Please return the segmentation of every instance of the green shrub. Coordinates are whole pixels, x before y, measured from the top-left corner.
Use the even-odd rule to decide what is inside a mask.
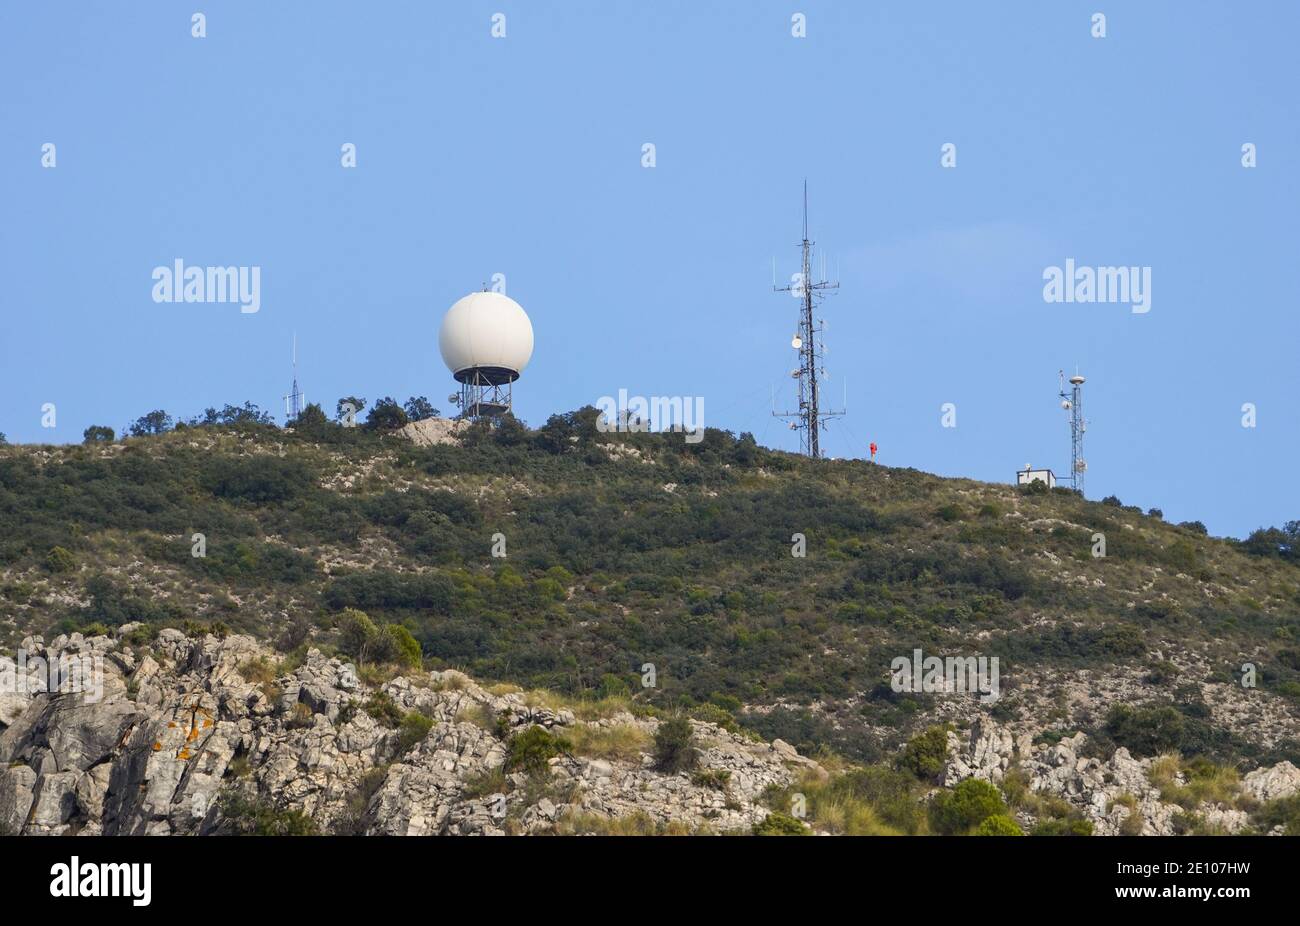
[[[905,747],[898,761],[901,768],[912,773],[917,778],[924,781],[935,781],[944,769],[947,759],[948,744],[947,737],[949,730],[948,725],[938,725],[929,728],[909,741]]]
[[[1024,832],[1013,818],[1004,814],[995,814],[984,819],[976,829],[974,835],[981,836],[1023,836]]]
[[[1135,757],[1147,757],[1178,750],[1184,735],[1186,722],[1182,713],[1169,705],[1136,708],[1121,704],[1112,707],[1106,717],[1105,730],[1117,745],[1126,747]]]
[[[690,770],[696,767],[698,759],[691,722],[684,716],[678,715],[660,723],[654,737],[654,747],[656,766],[660,771],[670,774]]]
[[[505,766],[508,771],[522,770],[533,776],[541,776],[549,772],[549,760],[566,752],[571,748],[568,741],[555,735],[543,727],[534,725],[514,735],[509,741]]]
[[[1007,814],[1007,808],[999,790],[989,782],[973,778],[962,780],[952,791],[941,791],[930,802],[929,812],[932,829],[944,834],[957,834],[966,832],[977,826],[990,816]]]
[[[76,562],[71,552],[61,546],[54,546],[48,552],[45,558],[45,568],[52,573],[63,573],[71,571],[76,568]]]
[[[300,811],[279,809],[265,799],[249,795],[242,788],[224,792],[219,799],[218,806],[223,825],[231,834],[241,836],[298,836],[317,835],[319,831],[315,822],[308,816]]]
[[[692,773],[691,779],[693,784],[699,787],[725,792],[730,782],[731,771],[723,769],[702,769]]]
[[[1033,829],[1031,835],[1038,836],[1093,836],[1093,825],[1090,821],[1072,816],[1071,818],[1056,818],[1041,822]]]
[[[808,835],[810,831],[800,820],[785,814],[777,812],[771,812],[761,822],[752,825],[752,834],[756,836],[801,836]]]
[[[399,727],[406,716],[390,695],[382,691],[378,691],[368,698],[363,705],[365,712],[384,726],[393,729]]]
[[[375,663],[381,664],[392,663],[404,667],[419,668],[423,662],[420,644],[403,625],[389,623],[381,627],[376,625],[365,612],[347,607],[337,621],[340,651],[356,659],[358,664]]]
[[[1276,827],[1281,825],[1285,836],[1300,836],[1300,793],[1286,798],[1277,799],[1261,805],[1252,815],[1252,822],[1265,833]]]
[[[417,711],[413,711],[404,715],[400,724],[400,731],[397,749],[399,755],[404,754],[427,736],[433,724],[433,719]]]
[[[398,624],[386,624],[383,630],[388,639],[388,648],[393,654],[393,661],[402,666],[419,669],[422,662],[422,654],[420,645],[407,628]]]

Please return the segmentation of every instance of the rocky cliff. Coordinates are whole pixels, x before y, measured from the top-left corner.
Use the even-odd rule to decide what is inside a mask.
[[[768,793],[831,776],[780,740],[768,744],[704,722],[691,721],[698,765],[691,772],[664,773],[651,753],[659,720],[620,712],[579,718],[571,709],[539,704],[535,695],[482,687],[458,671],[422,672],[367,683],[352,665],[310,649],[300,665],[275,664],[273,651],[246,635],[192,637],[170,628],[144,643],[129,623],[112,636],[60,636],[47,644],[37,636],[24,641],[25,661],[0,660],[6,693],[0,699],[0,831],[12,834],[207,834],[227,832],[329,832],[355,834],[440,835],[611,832],[746,833],[769,816]],[[1202,827],[1231,834],[1248,828],[1251,808],[1300,793],[1300,769],[1286,761],[1250,772],[1207,799],[1198,799],[1178,767],[1162,770],[1158,758],[1135,759],[1122,747],[1104,758],[1089,754],[1085,733],[1048,743],[986,717],[949,734],[942,786],[977,777],[1027,796],[1010,802],[1026,831],[1042,818],[1067,814],[1089,822],[1096,834],[1166,835],[1184,831],[1180,818],[1194,813]],[[49,692],[49,676],[37,666],[93,663],[99,672],[94,692]],[[547,732],[538,741],[559,745],[530,766],[518,764],[510,744],[532,729]]]
[[[731,733],[711,723],[692,722],[699,764],[692,773],[661,774],[648,750],[659,722],[622,713],[581,721],[570,710],[534,705],[522,691],[494,694],[455,671],[420,673],[367,685],[350,665],[311,649],[301,665],[257,682],[273,665],[271,651],[248,636],[190,638],[167,628],[145,646],[130,643],[135,626],[123,625],[115,636],[61,636],[47,644],[38,637],[23,641],[28,663],[102,659],[102,697],[46,691],[47,678],[34,670],[6,688],[0,712],[0,831],[18,834],[209,834],[297,819],[297,831],[416,835],[607,831],[632,818],[640,832],[746,832],[768,814],[759,799],[768,786],[782,787],[819,767],[779,741],[769,744]],[[507,770],[511,737],[535,727],[551,732],[560,749],[537,769]],[[0,668],[13,678],[21,669],[8,659]]]
[[[965,734],[948,733],[948,757],[942,782],[950,787],[970,777],[1005,786],[1013,775],[1032,798],[1024,803],[1034,806],[1033,796],[1061,802],[1059,806],[1090,822],[1095,835],[1177,835],[1187,831],[1184,819],[1194,815],[1199,828],[1223,834],[1240,833],[1251,825],[1250,809],[1300,793],[1300,769],[1287,760],[1224,782],[1211,799],[1198,799],[1197,792],[1189,787],[1189,776],[1166,758],[1162,769],[1161,758],[1134,758],[1125,747],[1118,747],[1107,759],[1087,754],[1087,736],[1081,732],[1052,743],[1037,742],[1031,733],[1017,733],[987,718],[975,722]],[[1028,826],[1037,821],[1034,813],[1021,807],[1020,821]],[[1283,827],[1277,826],[1273,835],[1281,834]]]

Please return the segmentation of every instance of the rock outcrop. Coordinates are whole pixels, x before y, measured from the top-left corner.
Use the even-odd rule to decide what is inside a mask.
[[[1121,746],[1106,760],[1084,754],[1088,736],[1081,732],[1052,743],[1036,743],[1028,733],[1016,734],[988,718],[980,718],[963,735],[948,733],[948,754],[943,783],[950,787],[967,778],[978,778],[999,784],[1014,769],[1033,794],[1059,799],[1092,824],[1096,835],[1175,835],[1186,831],[1188,815],[1195,815],[1208,831],[1238,833],[1249,825],[1249,814],[1244,810],[1218,803],[1203,802],[1190,810],[1166,799],[1151,777],[1153,758],[1137,759]],[[1242,778],[1238,794],[1247,802],[1260,803],[1300,793],[1300,770],[1285,760],[1277,765],[1252,771]],[[1029,825],[1037,822],[1031,814],[1021,811],[1022,823]]]
[[[409,440],[417,446],[428,446],[457,443],[459,431],[464,427],[464,421],[457,419],[448,419],[435,417],[411,422],[398,429],[397,434]]]
[[[46,690],[35,673],[0,704],[0,832],[31,834],[177,835],[222,832],[233,826],[231,795],[241,796],[242,806],[305,814],[321,832],[412,835],[489,834],[596,830],[601,822],[635,814],[653,826],[724,832],[747,829],[768,813],[758,800],[768,786],[786,786],[805,770],[821,770],[784,743],[759,743],[707,723],[692,722],[699,756],[698,773],[661,774],[648,752],[658,721],[623,713],[583,722],[568,710],[531,705],[522,693],[493,694],[457,671],[418,673],[369,686],[353,666],[312,649],[292,671],[279,671],[272,652],[249,636],[193,638],[165,628],[147,645],[131,645],[133,624],[108,637],[27,638],[22,650],[54,664],[65,654],[97,655],[102,661],[102,697]],[[506,770],[509,738],[534,726],[590,744],[617,738],[624,746],[605,758],[558,750],[540,771]]]

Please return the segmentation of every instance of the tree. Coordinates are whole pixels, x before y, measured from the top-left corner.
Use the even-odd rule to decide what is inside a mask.
[[[407,418],[411,421],[419,421],[440,416],[440,411],[432,405],[425,396],[409,397],[403,407]]]
[[[296,429],[315,430],[321,428],[330,423],[319,404],[313,403],[307,405],[291,423]]]
[[[365,612],[356,609],[348,608],[343,611],[338,622],[340,634],[339,648],[342,652],[355,658],[359,664],[364,664],[371,656],[371,646],[378,634],[378,629]]]
[[[577,410],[563,414],[552,415],[542,427],[538,430],[534,439],[541,448],[547,452],[561,455],[577,445],[589,443],[599,434],[596,424],[602,412],[592,406],[585,406]]]
[[[187,423],[191,426],[205,426],[251,424],[273,425],[275,420],[269,413],[261,411],[259,407],[253,403],[246,401],[242,407],[227,404],[220,410],[210,407],[205,410],[203,414],[192,418]]]
[[[526,425],[509,412],[507,412],[498,418],[492,432],[492,437],[497,444],[504,446],[520,446],[529,439],[529,432]]]
[[[7,444],[7,439],[4,433],[0,431],[0,445]]]
[[[136,437],[161,434],[173,429],[173,418],[164,411],[159,409],[142,416],[129,426],[129,433]]]
[[[1287,522],[1282,528],[1261,528],[1251,533],[1242,546],[1250,555],[1276,557],[1291,561],[1300,561],[1300,520]]]
[[[394,663],[402,667],[419,668],[423,659],[419,643],[405,627],[397,624],[376,625],[365,612],[348,607],[340,615],[337,626],[340,634],[339,647],[342,652],[355,658],[359,664],[373,663]]]
[[[402,427],[408,423],[407,415],[399,404],[390,397],[385,397],[376,401],[367,418],[366,423],[367,427],[374,430],[390,430]]]
[[[419,643],[405,626],[398,624],[386,624],[383,630],[389,641],[393,652],[393,661],[403,666],[417,669],[421,667],[422,661],[422,651]]]
[[[555,454],[562,454],[570,448],[572,437],[576,442],[576,435],[572,423],[565,415],[553,414],[537,432],[534,439],[538,447],[548,453]]]
[[[115,438],[115,433],[113,429],[107,426],[93,425],[83,431],[83,440],[85,444],[100,443],[111,443]]]
[[[349,406],[354,416],[359,415],[366,406],[367,402],[366,398],[360,398],[353,396],[346,396],[339,399],[336,406],[336,420],[343,420]]]

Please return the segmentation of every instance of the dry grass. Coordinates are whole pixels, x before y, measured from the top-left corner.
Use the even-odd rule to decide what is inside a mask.
[[[247,660],[238,666],[238,672],[249,684],[262,685],[267,685],[275,681],[280,673],[278,664],[264,656],[259,656],[253,659]]]
[[[601,698],[570,698],[556,692],[540,689],[533,689],[524,693],[524,701],[529,707],[549,709],[553,711],[566,710],[572,711],[577,719],[588,721],[607,719],[621,713],[633,711],[634,702],[632,698],[625,696],[613,696]]]
[[[478,702],[473,702],[461,708],[456,714],[455,723],[470,723],[490,732],[496,730],[496,719],[488,706]]]
[[[1203,802],[1219,803],[1234,807],[1240,796],[1240,785],[1238,772],[1233,768],[1198,760],[1186,763],[1176,754],[1165,754],[1153,760],[1148,777],[1152,784],[1159,789],[1162,800],[1182,807],[1187,810],[1193,810]],[[1178,782],[1179,777],[1183,778],[1185,783]]]
[[[570,741],[572,754],[592,758],[623,760],[633,760],[650,751],[654,739],[647,731],[630,724],[617,724],[606,726],[599,726],[584,723],[565,729],[564,736]]]

